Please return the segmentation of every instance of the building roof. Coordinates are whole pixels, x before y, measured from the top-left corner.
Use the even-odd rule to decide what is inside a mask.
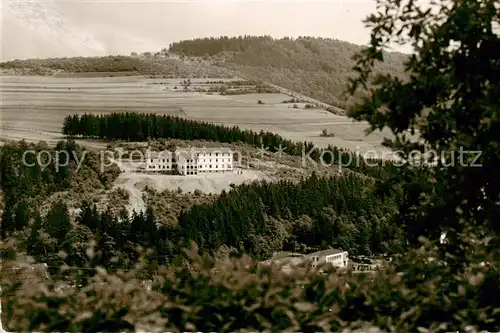
[[[271,259],[272,260],[278,260],[283,258],[294,257],[304,257],[304,254],[299,253],[295,252],[286,251],[282,251],[280,252],[274,253]]]
[[[182,161],[186,160],[195,159],[194,153],[187,151],[177,151],[177,149],[175,153],[177,160]]]
[[[307,255],[308,257],[315,256],[326,256],[338,254],[343,253],[348,251],[345,251],[337,249],[328,249],[326,250],[318,251]]]
[[[159,151],[161,152],[155,151],[147,151],[146,154],[146,158],[157,158],[166,157],[170,157],[172,156],[172,152],[167,150],[163,150],[165,151]]]
[[[281,256],[278,258],[275,257],[271,259],[261,262],[262,264],[266,265],[270,265],[274,264],[280,266],[286,266],[290,265],[293,266],[297,266],[303,263],[304,261],[304,256],[299,256],[291,255],[289,256]]]
[[[209,148],[203,147],[202,148],[196,147],[191,147],[189,148],[177,148],[175,152],[178,153],[185,152],[194,154],[199,153],[232,153],[232,149],[225,147],[213,147]]]

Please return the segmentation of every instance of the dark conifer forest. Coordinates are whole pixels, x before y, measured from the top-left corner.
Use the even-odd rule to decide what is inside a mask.
[[[63,262],[56,254],[63,249],[68,255],[63,261],[71,266],[80,266],[84,264],[102,265],[113,268],[124,268],[133,266],[138,254],[137,245],[155,250],[151,260],[156,264],[167,264],[180,254],[180,248],[188,246],[192,240],[199,246],[200,251],[214,255],[223,247],[240,254],[248,254],[259,259],[267,258],[277,251],[288,250],[309,252],[330,247],[340,247],[353,253],[366,254],[386,253],[398,250],[402,240],[402,229],[393,223],[397,201],[396,196],[378,197],[365,190],[374,183],[373,179],[355,173],[327,179],[318,178],[315,174],[297,183],[285,181],[274,183],[257,183],[239,186],[229,192],[223,192],[214,203],[197,205],[179,215],[177,225],[159,225],[150,206],[145,212],[131,215],[114,213],[109,209],[99,210],[91,202],[82,202],[77,218],[71,218],[67,204],[60,200],[53,203],[48,212],[41,212],[38,208],[40,203],[52,193],[65,190],[74,185],[80,172],[89,172],[104,184],[110,183],[116,177],[118,170],[108,170],[103,174],[99,173],[96,153],[89,153],[83,169],[76,172],[76,164],[73,160],[67,166],[58,171],[53,167],[42,168],[33,157],[27,165],[21,162],[23,152],[30,149],[41,152],[42,146],[23,144],[9,144],[2,147],[1,172],[1,182],[5,200],[1,229],[4,238],[10,235],[22,235],[27,252],[42,262],[56,265]],[[99,254],[91,263],[87,262],[84,248],[95,240]],[[70,141],[58,143],[57,150],[83,150]],[[117,256],[121,260],[110,262]],[[51,150],[54,157],[56,150]]]

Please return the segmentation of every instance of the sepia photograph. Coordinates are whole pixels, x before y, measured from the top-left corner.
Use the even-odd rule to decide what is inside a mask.
[[[0,14],[0,332],[319,332],[368,333],[500,332],[500,102],[500,2],[496,0],[102,0],[1,0]]]

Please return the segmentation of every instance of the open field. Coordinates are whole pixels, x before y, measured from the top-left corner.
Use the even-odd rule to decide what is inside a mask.
[[[283,94],[266,94],[222,95],[182,91],[182,79],[150,79],[143,77],[67,78],[32,76],[21,77],[5,76],[1,78],[1,127],[0,138],[4,140],[14,140],[25,139],[29,141],[43,140],[52,143],[62,138],[61,129],[64,116],[75,113],[138,112],[151,112],[181,116],[187,118],[231,126],[235,125],[257,131],[261,130],[275,132],[287,138],[300,141],[310,141],[321,147],[331,144],[363,153],[369,150],[384,151],[381,145],[383,136],[379,133],[365,135],[366,124],[353,122],[346,117],[338,116],[321,109],[304,109],[302,104],[296,109],[283,102],[291,97]],[[205,85],[207,81],[219,81],[220,79],[191,79],[193,89]],[[334,134],[334,137],[320,137],[323,128]],[[256,104],[261,99],[264,105]]]

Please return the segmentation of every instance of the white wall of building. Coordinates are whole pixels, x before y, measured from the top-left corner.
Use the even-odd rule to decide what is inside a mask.
[[[224,148],[193,148],[187,149],[176,149],[175,154],[177,165],[177,169],[179,173],[185,175],[209,172],[222,172],[233,171],[233,153],[231,150]]]
[[[325,264],[330,264],[337,267],[347,267],[348,263],[348,253],[347,251],[335,253],[327,253],[327,251],[319,251],[321,252],[313,253],[308,255],[308,260],[310,261],[313,268],[321,266]]]
[[[176,163],[177,170],[179,174],[184,175],[194,175],[198,174],[198,166],[197,164],[195,155],[192,154],[184,151],[176,151],[175,155]]]
[[[325,261],[326,263],[330,263],[335,266],[338,267],[347,267],[348,263],[348,252],[341,252],[343,253],[329,255],[325,257]]]
[[[172,153],[168,151],[164,151],[160,152],[151,152],[148,154],[146,154],[146,171],[169,171],[173,170],[173,160]]]
[[[199,172],[214,172],[233,171],[233,155],[231,151],[227,150],[222,150],[220,151],[202,151],[196,152],[198,167]]]
[[[233,171],[233,152],[227,148],[177,148],[173,154],[169,151],[155,152],[150,152],[146,154],[146,160],[145,167],[146,171],[155,172],[177,170],[180,175],[194,175],[207,172],[224,172]]]

